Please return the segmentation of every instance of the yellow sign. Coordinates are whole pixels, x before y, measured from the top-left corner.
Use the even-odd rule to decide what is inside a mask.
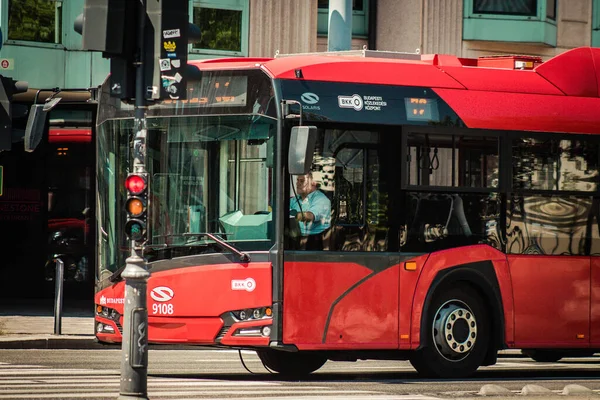
[[[173,41],[167,41],[163,43],[164,49],[168,52],[174,52],[176,49],[176,43]]]

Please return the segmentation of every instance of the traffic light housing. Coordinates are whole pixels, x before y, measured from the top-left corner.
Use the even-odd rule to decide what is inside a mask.
[[[172,99],[185,99],[186,92],[188,44],[200,39],[199,28],[190,29],[189,16],[189,0],[156,0],[145,2],[130,0],[85,0],[84,13],[76,19],[74,29],[83,36],[83,50],[102,51],[104,58],[110,58],[110,92],[112,96],[124,99],[131,99],[135,97],[136,75],[136,62],[141,61],[144,66],[144,82],[140,83],[147,100]],[[140,20],[144,20],[144,57],[140,61],[139,40],[140,30]],[[188,31],[192,33],[191,38]]]
[[[12,103],[13,95],[20,93],[25,93],[28,89],[28,83],[24,81],[17,81],[11,78],[0,75],[0,151],[7,150],[11,150],[13,131],[12,126],[13,110],[14,106]],[[23,112],[18,113],[21,117],[27,114],[27,109]]]
[[[161,99],[177,99],[184,100],[187,92],[186,87],[187,77],[186,70],[188,55],[188,49],[189,37],[188,33],[189,25],[189,0],[159,0],[147,2],[147,13],[150,24],[145,25],[147,29],[146,38],[146,51],[147,59],[146,78],[147,86],[152,87],[152,91],[148,91],[147,98],[152,100]]]
[[[148,190],[147,173],[134,173],[128,175],[125,182],[125,186],[127,191],[127,199],[125,204],[127,219],[125,226],[125,232],[127,237],[138,245],[142,245],[147,239],[147,216]]]

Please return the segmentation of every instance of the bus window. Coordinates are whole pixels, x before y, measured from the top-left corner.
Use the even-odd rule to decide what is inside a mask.
[[[588,225],[591,216],[592,202],[591,197],[513,194],[509,198],[507,209],[506,235],[507,243],[506,252],[510,254],[577,255],[588,255],[587,245]]]
[[[424,133],[412,133],[407,135],[408,151],[407,173],[408,185],[425,186],[484,188],[498,188],[498,168],[499,164],[498,137],[476,137],[457,135],[435,135]]]
[[[503,245],[501,238],[499,219],[500,215],[500,196],[496,193],[432,193],[411,191],[405,193],[405,204],[403,212],[406,223],[400,241],[402,252],[431,252],[461,246],[476,244],[486,244],[501,250]]]
[[[514,138],[512,142],[512,192],[508,198],[506,224],[507,253],[516,254],[577,255],[590,255],[590,242],[592,255],[597,253],[598,234],[595,219],[597,215],[591,193],[598,190],[599,169],[598,162],[599,151],[597,142],[591,140],[556,138],[528,135]]]
[[[599,175],[598,160],[599,152],[597,143],[580,140],[566,140],[525,137],[519,137],[512,142],[513,172],[513,189],[518,190],[524,189],[539,190],[550,190],[588,192],[597,192]]]
[[[387,251],[388,239],[388,214],[386,186],[379,175],[381,170],[378,147],[379,133],[375,132],[338,129],[319,130],[311,174],[320,192],[326,195],[331,203],[331,215],[330,226],[322,235],[323,245],[317,249],[336,251]],[[310,236],[293,238],[289,233],[288,238],[291,242],[290,247],[310,250],[309,245],[314,241]],[[291,187],[290,192],[293,198],[295,189]]]
[[[497,137],[435,134],[423,133],[408,133],[407,138],[407,157],[405,177],[409,191],[404,194],[404,215],[405,223],[400,234],[400,245],[403,252],[429,252],[467,245],[485,243],[502,250],[502,244],[499,220],[500,196],[496,191],[499,187],[499,142]]]

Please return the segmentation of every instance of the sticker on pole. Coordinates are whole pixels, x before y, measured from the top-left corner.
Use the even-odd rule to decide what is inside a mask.
[[[168,59],[161,59],[159,60],[160,66],[160,70],[162,71],[166,71],[171,70],[171,60],[167,58]]]
[[[169,30],[163,30],[163,36],[165,39],[168,38],[177,38],[181,36],[181,32],[180,29],[171,29]]]

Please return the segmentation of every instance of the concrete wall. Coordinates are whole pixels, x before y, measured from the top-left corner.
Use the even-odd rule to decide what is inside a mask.
[[[422,47],[422,30],[421,17],[422,9],[421,0],[377,0],[377,29],[375,33],[377,46],[377,50],[408,52],[412,53]]]
[[[556,47],[552,47],[543,45],[512,43],[471,41],[462,43],[462,55],[466,57],[476,57],[484,55],[517,54],[537,55],[547,59],[572,48],[591,45],[592,11],[592,0],[565,0],[557,2],[557,43]]]
[[[250,0],[250,22],[249,45],[249,55],[253,57],[273,57],[277,50],[281,53],[294,53],[313,52],[317,51],[317,0]]]
[[[558,1],[557,19],[557,47],[543,45],[484,41],[462,41],[463,0],[378,0],[376,40],[378,50],[413,52],[418,48],[423,53],[443,53],[466,57],[476,57],[486,55],[509,54],[521,54],[538,55],[548,58],[572,48],[591,45],[592,13],[592,0],[569,0]]]

